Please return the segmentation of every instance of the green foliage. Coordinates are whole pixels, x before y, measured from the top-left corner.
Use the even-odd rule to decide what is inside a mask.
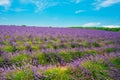
[[[118,48],[118,51],[120,51],[120,48]]]
[[[106,80],[106,79],[111,80],[111,79],[108,75],[106,71],[107,70],[109,69],[109,66],[104,63],[105,62],[98,60],[100,61],[95,62],[91,61],[87,61],[81,64],[81,66],[87,69],[91,72],[92,75],[95,80],[105,79]]]
[[[96,42],[94,42],[92,43],[93,47],[100,47],[100,45]]]
[[[75,58],[78,57],[76,58],[80,58],[86,55],[86,52],[82,52],[76,51],[73,53],[70,54],[74,54]]]
[[[59,52],[59,54],[64,61],[66,62],[70,62],[72,60],[74,60],[72,59],[76,56],[75,55],[74,53],[66,52],[68,51],[64,52]]]
[[[19,40],[16,41],[16,42],[18,45],[23,44],[23,41]]]
[[[50,64],[54,64],[58,63],[58,58],[56,54],[52,53],[34,53],[36,54],[32,54],[31,56],[34,60],[35,57],[37,59],[39,64],[42,65],[48,64],[52,63]]]
[[[115,65],[115,68],[116,66],[119,70],[120,68],[120,58],[113,58],[109,60]]]
[[[14,52],[15,51],[14,47],[10,45],[7,45],[3,47],[2,50],[6,52]]]
[[[47,79],[42,79],[45,80],[59,80],[57,79],[62,80],[73,80],[70,74],[70,69],[69,69],[66,67],[53,67],[55,68],[51,68],[45,71],[44,75],[49,77],[45,78]]]
[[[113,32],[117,31],[120,31],[120,28],[104,28],[102,27],[98,28],[96,27],[91,29],[103,30],[110,31],[115,31]]]
[[[11,37],[8,35],[5,36],[6,40],[7,39]]]
[[[21,25],[21,27],[28,27],[25,25]]]
[[[110,31],[117,32],[115,31],[120,31],[120,28],[111,28],[99,27],[69,27],[72,28],[77,28],[86,29],[90,29],[101,30]]]
[[[113,48],[106,48],[106,52],[108,52],[106,53],[115,52],[115,49]]]
[[[53,49],[55,48],[51,45],[53,44],[48,44],[47,43],[46,48]]]
[[[42,65],[45,64],[49,63],[48,62],[46,58],[46,55],[42,53],[33,54],[36,56],[34,57],[38,59],[38,63]]]
[[[113,44],[115,43],[111,41],[107,41],[106,44]]]
[[[58,63],[58,58],[56,54],[52,53],[46,53],[47,59],[48,62],[52,64],[54,64]]]
[[[60,52],[58,53],[65,62],[69,62],[77,58],[80,58],[86,55],[86,52],[81,52],[77,51],[73,52],[65,51],[67,52]]]
[[[26,54],[18,54],[20,55],[12,56],[10,59],[11,62],[16,63],[21,62],[19,63],[24,62],[29,62],[29,56]]]
[[[85,47],[89,47],[91,45],[89,43],[85,41],[84,43],[83,41],[83,46]]]
[[[73,67],[75,68],[72,68],[71,73],[72,77],[74,77],[74,79],[72,80],[92,80],[93,78],[89,75],[88,77],[85,72],[81,72],[83,71],[79,68],[77,67]]]
[[[21,70],[17,69],[19,70],[15,70],[12,72],[8,72],[6,75],[7,80],[34,80],[33,76],[33,72],[29,69],[22,70],[20,69]]]
[[[4,45],[9,45],[11,43],[7,41],[2,41],[4,42],[0,42]]]
[[[0,58],[0,63],[2,63],[3,62],[3,58],[1,56]]]
[[[26,50],[26,46],[20,44],[19,46],[16,46],[16,49],[19,51]]]
[[[98,53],[94,50],[88,50],[87,53],[92,55],[96,55]]]
[[[96,51],[98,55],[99,54],[103,54],[105,52],[103,51],[105,50],[101,49]]]
[[[35,51],[40,49],[39,45],[33,45],[31,46],[32,50],[36,50]]]

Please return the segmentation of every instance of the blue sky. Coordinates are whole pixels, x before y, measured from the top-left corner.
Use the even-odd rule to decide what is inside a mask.
[[[21,25],[46,26],[62,27],[75,26],[99,26],[112,27],[116,27],[120,26],[120,0],[0,0],[0,25]]]

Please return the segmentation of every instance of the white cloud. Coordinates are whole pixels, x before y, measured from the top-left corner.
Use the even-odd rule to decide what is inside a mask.
[[[49,7],[56,6],[58,3],[58,1],[50,0],[21,0],[22,3],[30,3],[35,5],[36,7],[35,13],[36,11],[36,13],[41,11]]]
[[[10,6],[11,2],[10,0],[0,0],[0,6],[6,7],[4,8],[6,9]]]
[[[75,14],[79,14],[80,13],[85,12],[85,10],[77,10],[76,9]]]
[[[57,2],[52,0],[21,0],[22,3],[30,3],[35,5],[37,9],[36,8],[36,12],[42,11],[43,10],[49,7],[57,5]]]
[[[37,8],[35,12],[38,12],[43,10],[47,8],[53,6],[55,6],[59,3],[55,2],[48,2],[48,0],[44,0],[36,1],[32,0],[32,3],[35,4],[35,5]]]
[[[99,22],[92,22],[84,24],[81,26],[88,27],[95,27],[100,26],[101,23]]]
[[[0,0],[0,4],[1,6],[5,6],[10,4],[10,0]]]
[[[41,11],[47,8],[59,5],[63,4],[67,4],[65,5],[72,3],[76,3],[77,4],[81,2],[81,0],[66,0],[62,1],[56,0],[57,1],[53,0],[20,0],[22,4],[23,2],[23,4],[27,3],[30,4],[28,3],[33,4],[36,6],[36,10],[35,11],[36,13]]]
[[[116,25],[103,25],[103,27],[112,28],[116,28],[120,27],[120,26]]]
[[[103,25],[102,23],[98,22],[89,22],[91,23],[86,23],[81,26],[86,27],[100,27],[113,28],[120,28],[120,25]]]
[[[82,0],[76,0],[76,3],[78,3]]]
[[[98,10],[104,7],[108,7],[118,3],[120,3],[120,0],[98,0],[94,3],[96,6],[96,10]]]

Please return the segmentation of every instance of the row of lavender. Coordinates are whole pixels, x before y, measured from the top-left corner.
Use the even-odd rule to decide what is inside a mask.
[[[64,28],[50,28],[40,27],[42,28],[35,27],[31,27],[11,26],[0,26],[0,79],[5,80],[9,79],[12,80],[55,80],[82,80],[87,79],[85,80],[94,79],[92,80],[101,79],[105,79],[112,80],[112,78],[119,80],[120,78],[119,72],[120,64],[119,65],[120,59],[119,55],[120,51],[120,33],[118,32],[114,32],[95,30],[80,29]],[[96,57],[100,58],[96,61],[95,59]],[[107,71],[114,75],[111,76]],[[116,72],[113,70],[115,68]],[[88,57],[92,57],[92,59],[90,58]],[[74,65],[76,66],[71,66]],[[110,68],[112,67],[113,69]],[[94,68],[93,70],[91,69]],[[112,76],[115,75],[117,76]]]

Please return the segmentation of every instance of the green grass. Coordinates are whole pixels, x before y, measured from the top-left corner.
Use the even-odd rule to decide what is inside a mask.
[[[113,63],[111,64],[114,64],[116,68],[120,69],[120,58],[113,58],[109,60]],[[119,72],[120,72],[120,71],[119,70]]]
[[[106,52],[108,52],[106,53],[115,52],[115,49],[113,48],[106,48]]]
[[[15,42],[19,45],[25,43],[23,41],[19,40],[18,40]]]
[[[74,55],[74,58],[80,58],[86,55],[86,52],[82,52],[76,51],[74,53],[70,53]]]
[[[33,53],[32,58],[34,58],[38,59],[38,63],[42,65],[49,63],[48,62],[46,58],[46,55],[42,53],[37,53],[35,54],[34,55]]]
[[[8,41],[2,41],[2,44],[5,45],[10,45],[10,42]]]
[[[13,63],[18,63],[29,62],[29,56],[26,54],[18,54],[20,55],[12,56],[10,59],[10,61]]]
[[[42,80],[73,80],[71,75],[70,74],[70,70],[66,67],[53,67],[55,68],[51,68],[45,71],[44,74],[44,75],[48,77],[47,78]]]
[[[86,41],[84,42],[82,42],[84,47],[90,47],[90,44]]]
[[[40,46],[38,45],[33,45],[31,46],[32,50],[34,50],[35,51],[40,49]]]
[[[0,63],[2,63],[3,62],[3,58],[1,56],[0,58]]]
[[[37,55],[38,61],[38,63],[41,64],[47,64],[48,62],[46,58],[45,54],[39,54]]]
[[[33,72],[32,71],[28,69],[23,70],[19,69],[21,70],[15,70],[7,73],[6,76],[7,80],[34,80],[33,76]]]
[[[92,43],[93,47],[100,47],[100,45],[96,42],[94,42]]]
[[[7,45],[3,47],[2,50],[6,52],[14,52],[15,51],[14,47],[10,45]]]
[[[46,53],[47,59],[48,62],[52,64],[54,64],[58,63],[58,58],[57,54],[51,53]]]
[[[65,62],[69,62],[74,59],[75,55],[76,54],[72,53],[65,51],[67,52],[60,52],[58,53]]]
[[[95,55],[98,53],[94,50],[88,50],[86,51],[88,54]]]
[[[46,48],[53,49],[55,48],[51,45],[53,44],[48,44],[47,43]]]
[[[58,54],[65,62],[69,62],[75,59],[80,58],[86,55],[86,52],[81,52],[77,51],[73,52],[65,51],[67,52],[59,52]]]
[[[31,58],[35,59],[33,58],[37,59],[39,64],[42,65],[50,64],[54,64],[58,63],[58,58],[56,54],[52,53],[35,53],[31,55]]]
[[[87,61],[81,64],[81,66],[89,70],[91,73],[94,79],[97,80],[103,79],[104,80],[111,80],[111,79],[108,75],[106,71],[107,70],[109,70],[109,66],[105,64],[104,63],[102,60],[100,60],[96,62],[91,61]]]
[[[86,27],[78,26],[76,27],[69,27],[72,28],[76,28],[85,29],[89,29],[100,30],[111,31],[115,32],[120,31],[120,27],[118,28],[111,28],[99,27]]]
[[[18,45],[20,46],[16,46],[16,48],[19,52],[20,51],[26,50],[26,46],[25,46],[21,44]]]
[[[8,35],[5,36],[6,40],[7,39],[11,37]]]

